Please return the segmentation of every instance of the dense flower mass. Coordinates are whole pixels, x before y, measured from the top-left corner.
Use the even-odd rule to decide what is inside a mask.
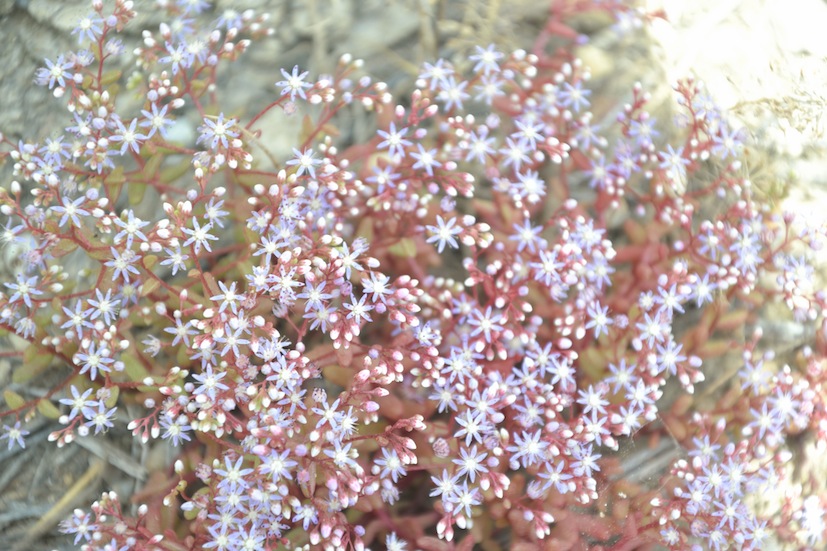
[[[825,294],[817,285],[808,252],[824,245],[825,228],[803,228],[762,201],[741,170],[742,135],[692,79],[676,84],[680,137],[668,144],[639,84],[615,119],[596,124],[589,70],[572,53],[584,39],[563,22],[586,9],[603,10],[620,21],[645,16],[616,2],[554,3],[552,17],[532,53],[479,46],[464,60],[426,62],[409,96],[396,99],[346,54],[333,74],[315,79],[297,66],[274,75],[273,102],[256,114],[227,113],[214,103],[217,68],[236,59],[268,32],[260,15],[227,11],[206,31],[197,26],[210,4],[204,1],[159,2],[175,23],[147,32],[134,52],[115,37],[135,16],[131,0],[116,0],[113,8],[97,1],[75,30],[81,49],[46,61],[34,81],[66,101],[71,113],[64,134],[41,143],[2,140],[16,180],[0,191],[0,211],[6,218],[0,243],[24,249],[19,269],[0,294],[0,329],[28,340],[24,360],[39,356],[73,371],[54,392],[30,402],[7,390],[3,435],[9,447],[25,446],[25,424],[35,415],[51,416],[62,426],[49,437],[59,445],[124,424],[140,441],[164,440],[181,454],[132,519],[111,491],[61,524],[86,549],[438,549],[469,548],[484,541],[520,549],[577,548],[629,549],[654,543],[674,549],[763,549],[772,540],[792,545],[823,546],[826,497],[815,480],[792,481],[790,435],[811,434],[821,451],[827,443]],[[816,340],[781,368],[757,330],[739,341],[731,331],[754,323],[760,306],[784,304],[798,321],[819,327]],[[276,158],[256,127],[271,109],[302,113],[310,123],[289,157]],[[671,465],[642,482],[621,464],[630,446],[654,447],[664,437],[680,449]],[[694,391],[721,367],[714,361],[732,348],[742,354],[734,388],[711,406]],[[133,55],[138,68],[129,83],[144,96],[137,113],[119,113],[110,62]],[[375,113],[377,132],[365,143],[346,143],[336,136],[340,111],[359,108]],[[172,143],[170,136],[186,108],[197,109],[201,121],[194,144]],[[756,498],[789,483],[774,506]],[[139,417],[128,418],[124,403],[144,405]],[[27,360],[18,369],[23,382],[34,365]],[[158,514],[163,505],[181,516]]]

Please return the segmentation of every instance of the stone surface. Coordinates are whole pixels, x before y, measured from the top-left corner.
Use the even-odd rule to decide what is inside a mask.
[[[787,184],[787,193],[777,210],[795,213],[809,224],[824,227],[827,202],[827,122],[823,115],[827,102],[827,44],[823,37],[827,22],[827,3],[822,0],[790,0],[769,2],[761,0],[650,0],[649,8],[664,8],[669,19],[653,26],[652,34],[664,69],[672,80],[692,73],[703,80],[716,101],[729,112],[734,121],[743,125],[750,138],[749,153],[753,161],[746,176],[767,185]],[[765,329],[765,344],[778,352],[777,367],[791,362],[790,354],[813,339],[813,327],[793,321],[785,307],[778,306],[763,313],[759,322]],[[818,481],[824,490],[827,473],[823,453],[808,445],[797,450],[792,460],[801,480]],[[768,512],[778,509],[787,493],[795,495],[795,488],[780,485],[776,495],[764,495],[751,504]],[[821,251],[815,284],[824,286],[827,272],[827,252]],[[781,549],[780,545],[771,541],[765,549]]]
[[[0,0],[0,17],[6,16],[12,12],[15,7],[15,0]]]
[[[40,22],[53,27],[57,30],[69,34],[78,21],[89,13],[90,2],[82,0],[64,0],[60,2],[56,2],[47,0],[28,0],[25,8],[27,12],[31,17]]]
[[[802,168],[803,175],[809,170],[796,162],[801,159],[815,159],[827,151],[827,121],[823,115],[827,99],[827,42],[822,37],[827,24],[827,4],[822,0],[792,0],[769,2],[758,0],[700,0],[689,2],[678,0],[649,0],[650,8],[663,7],[669,19],[653,24],[652,35],[658,44],[661,59],[669,77],[673,79],[692,73],[705,82],[713,97],[745,126],[759,146],[767,150],[782,170]]]

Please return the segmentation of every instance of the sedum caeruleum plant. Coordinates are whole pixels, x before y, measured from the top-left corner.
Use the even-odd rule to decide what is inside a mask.
[[[645,22],[647,15],[614,1],[554,2],[533,51],[504,52],[483,43],[459,63],[440,59],[424,64],[413,88],[399,98],[363,73],[360,62],[344,55],[331,75],[315,76],[297,66],[273,71],[272,103],[255,113],[233,113],[222,108],[221,68],[241,58],[267,31],[265,18],[249,11],[224,13],[211,27],[201,28],[208,1],[159,1],[170,22],[127,45],[118,36],[136,15],[130,0],[96,1],[75,30],[79,49],[53,55],[33,77],[69,109],[64,130],[1,144],[14,176],[0,188],[1,244],[23,250],[16,272],[0,285],[0,330],[25,341],[14,376],[20,384],[58,365],[66,374],[48,394],[30,400],[6,390],[2,437],[9,448],[26,447],[27,424],[40,415],[57,423],[49,439],[61,447],[124,425],[140,442],[165,441],[176,457],[158,483],[142,492],[136,517],[112,491],[60,524],[78,547],[91,550],[423,549],[745,549],[822,547],[826,496],[817,478],[794,469],[801,452],[789,442],[806,434],[821,455],[827,442],[825,305],[809,255],[824,245],[825,228],[799,226],[750,183],[742,166],[743,133],[731,126],[701,85],[689,79],[674,85],[678,118],[658,120],[649,110],[650,95],[638,85],[613,102],[619,113],[605,124],[595,124],[589,70],[573,53],[585,39],[568,25],[569,18],[597,9],[621,22]],[[773,306],[814,330],[815,339],[789,358],[777,357],[761,338],[760,313]],[[305,119],[291,157],[280,158],[269,150],[260,127],[271,109]],[[673,462],[645,480],[635,479],[628,449],[648,449],[666,438],[678,449]],[[353,109],[370,112],[376,131],[362,143],[342,139],[340,131]],[[721,374],[725,352],[738,373],[719,384],[714,400],[700,400],[698,390]],[[172,138],[176,121],[190,111],[201,121],[190,144]],[[139,98],[132,111],[118,96]]]

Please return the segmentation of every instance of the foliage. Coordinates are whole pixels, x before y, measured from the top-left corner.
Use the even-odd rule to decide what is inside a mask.
[[[674,87],[682,117],[662,123],[647,111],[649,96],[637,85],[611,129],[593,123],[588,71],[573,54],[583,38],[566,21],[589,10],[605,11],[626,27],[647,17],[615,2],[556,2],[532,52],[476,47],[465,70],[441,59],[425,64],[410,96],[395,99],[384,84],[362,74],[360,62],[343,55],[333,75],[314,78],[298,67],[275,74],[274,101],[252,117],[221,111],[217,69],[240,58],[267,31],[260,15],[227,11],[206,33],[192,23],[208,6],[202,1],[163,2],[171,21],[132,50],[116,37],[135,15],[130,0],[116,0],[112,12],[99,1],[75,29],[81,49],[46,61],[35,80],[66,102],[72,120],[63,135],[38,142],[3,140],[16,180],[0,192],[0,210],[7,218],[0,242],[25,248],[21,268],[0,294],[0,327],[28,341],[15,381],[59,363],[72,374],[45,396],[30,401],[6,391],[5,432],[9,447],[25,445],[25,424],[35,416],[57,417],[62,427],[49,437],[60,446],[123,423],[144,443],[162,438],[180,452],[174,466],[143,493],[137,518],[125,516],[118,496],[110,492],[62,524],[85,549],[266,549],[287,548],[488,549],[629,549],[646,546],[761,549],[769,539],[804,546],[823,542],[825,498],[812,479],[791,484],[775,509],[760,508],[754,498],[792,479],[790,438],[810,432],[822,450],[826,441],[824,295],[818,288],[807,252],[823,246],[824,228],[799,228],[758,199],[741,170],[742,139],[699,84],[687,79]],[[755,322],[762,306],[783,303],[798,321],[820,326],[816,340],[791,364],[776,368],[772,351],[760,351],[760,329],[739,340],[738,331]],[[683,455],[652,485],[636,482],[623,469],[621,447],[654,445],[660,438],[674,438]],[[305,118],[304,133],[289,159],[276,159],[260,137],[260,121],[273,108]],[[743,364],[734,387],[712,407],[697,399],[695,388],[718,369],[715,359],[734,350]],[[373,112],[378,131],[367,143],[346,143],[337,137],[349,108]],[[173,132],[185,108],[196,109],[201,120],[196,143],[176,143]],[[131,76],[108,70],[114,60],[134,56],[138,66]],[[118,94],[140,94],[138,111],[124,112]],[[667,124],[677,125],[681,141],[668,143],[658,137]],[[125,404],[143,405],[140,418],[125,418]]]

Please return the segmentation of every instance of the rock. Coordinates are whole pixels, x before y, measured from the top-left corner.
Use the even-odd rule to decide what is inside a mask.
[[[0,17],[5,16],[9,14],[14,10],[16,2],[15,0],[0,0]]]
[[[419,18],[418,13],[400,4],[397,9],[389,10],[378,10],[364,13],[354,24],[349,39],[336,46],[334,50],[338,55],[349,53],[358,58],[364,58],[376,53],[380,53],[412,35],[419,27]]]
[[[92,13],[91,3],[87,0],[64,0],[60,2],[56,2],[48,0],[28,0],[28,4],[26,9],[29,15],[37,21],[41,23],[47,24],[59,30],[68,34],[73,30],[81,18]]]

